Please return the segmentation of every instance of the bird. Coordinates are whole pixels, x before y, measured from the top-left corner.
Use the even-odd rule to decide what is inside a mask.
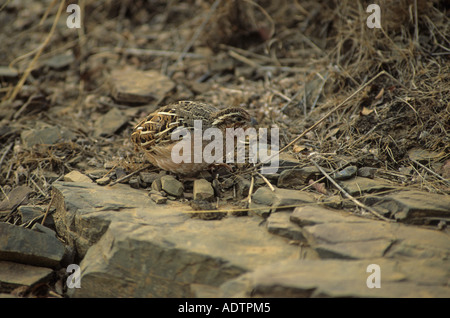
[[[172,133],[178,128],[185,128],[189,131],[193,131],[195,125],[194,121],[201,120],[203,133],[207,128],[218,128],[221,132],[225,139],[227,128],[241,128],[245,129],[252,124],[252,118],[248,112],[241,107],[232,107],[221,109],[207,103],[196,101],[180,101],[163,106],[143,118],[133,129],[131,136],[131,140],[137,151],[143,151],[150,163],[159,168],[176,174],[187,175],[191,175],[207,169],[213,164],[204,161],[203,156],[200,163],[193,160],[189,162],[175,162],[172,158],[172,150],[175,145],[179,141],[172,138]],[[193,142],[191,143],[192,155],[194,154]],[[202,151],[205,146],[205,141],[202,141],[203,145]]]

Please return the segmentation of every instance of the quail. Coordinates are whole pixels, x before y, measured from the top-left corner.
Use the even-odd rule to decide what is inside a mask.
[[[202,132],[209,128],[217,128],[222,132],[223,142],[225,145],[226,128],[247,128],[251,122],[251,118],[248,112],[242,108],[238,107],[232,107],[221,110],[209,104],[200,102],[190,101],[180,101],[162,107],[153,112],[141,120],[134,128],[131,136],[131,140],[137,150],[142,150],[148,159],[153,165],[176,174],[190,175],[206,169],[212,165],[203,159],[199,162],[192,160],[185,162],[174,162],[172,155],[172,149],[178,141],[172,138],[172,133],[178,128],[185,128],[190,132],[194,131],[194,121],[199,120],[201,121]],[[206,143],[202,140],[203,149]]]

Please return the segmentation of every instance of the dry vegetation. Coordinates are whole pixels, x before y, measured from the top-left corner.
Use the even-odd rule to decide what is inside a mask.
[[[285,151],[297,156],[301,165],[312,165],[307,156],[312,152],[319,153],[318,164],[334,169],[351,164],[380,168],[379,175],[403,186],[417,187],[432,192],[449,194],[450,162],[450,18],[446,1],[407,0],[377,1],[381,8],[381,29],[368,29],[366,9],[370,1],[267,1],[262,0],[182,1],[101,1],[77,0],[83,10],[82,29],[68,29],[65,25],[67,13],[59,1],[8,1],[0,10],[1,65],[18,69],[18,77],[0,77],[0,182],[2,199],[13,188],[25,184],[36,190],[33,199],[37,202],[49,203],[51,183],[71,170],[85,171],[112,162],[132,170],[137,159],[129,141],[130,129],[136,120],[155,106],[182,99],[196,99],[219,105],[245,105],[255,116],[262,127],[277,125],[281,128],[281,146],[290,145]],[[155,69],[167,75],[176,83],[176,89],[150,105],[118,105],[110,98],[108,79],[111,71],[127,65],[144,70]],[[23,142],[23,133],[44,123],[62,128],[71,137],[60,143],[27,147]],[[96,120],[113,107],[119,107],[129,118],[128,123],[111,136],[94,136]],[[60,69],[47,61],[66,52],[72,59]],[[418,154],[410,151],[415,148],[424,150]]]

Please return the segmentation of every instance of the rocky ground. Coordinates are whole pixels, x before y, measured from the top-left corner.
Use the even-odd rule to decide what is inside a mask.
[[[382,29],[367,29],[365,7],[352,1],[277,1],[169,1],[81,1],[82,28],[68,29],[66,8],[69,2],[41,1],[13,1],[0,8],[1,41],[0,94],[0,295],[4,297],[450,297],[450,240],[448,226],[450,219],[450,63],[448,58],[450,23],[444,1],[402,1],[394,6],[382,0]],[[233,105],[244,107],[257,119],[260,128],[280,128],[280,161],[276,173],[266,174],[251,164],[232,164],[232,172],[222,167],[189,177],[170,174],[149,165],[141,153],[134,151],[129,138],[132,128],[142,116],[171,101],[200,100],[222,107]],[[80,288],[69,288],[70,264],[80,265]],[[371,277],[373,263],[381,270],[379,279]],[[381,288],[368,288],[378,280]]]

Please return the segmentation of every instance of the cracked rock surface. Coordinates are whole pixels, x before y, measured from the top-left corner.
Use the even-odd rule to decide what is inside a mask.
[[[217,297],[247,296],[275,297],[308,296],[395,297],[450,296],[448,285],[449,274],[450,239],[447,233],[406,224],[392,223],[356,216],[349,213],[311,204],[288,211],[284,210],[272,211],[266,220],[257,214],[242,217],[228,216],[219,220],[203,220],[190,217],[186,206],[170,200],[164,205],[157,204],[143,191],[120,184],[109,187],[101,187],[93,183],[55,182],[57,207],[54,217],[58,232],[83,258],[80,264],[82,288],[69,290],[70,297],[202,297],[206,295]],[[381,266],[383,289],[369,289],[366,285],[367,267],[370,263]],[[285,197],[287,191],[280,191]]]

